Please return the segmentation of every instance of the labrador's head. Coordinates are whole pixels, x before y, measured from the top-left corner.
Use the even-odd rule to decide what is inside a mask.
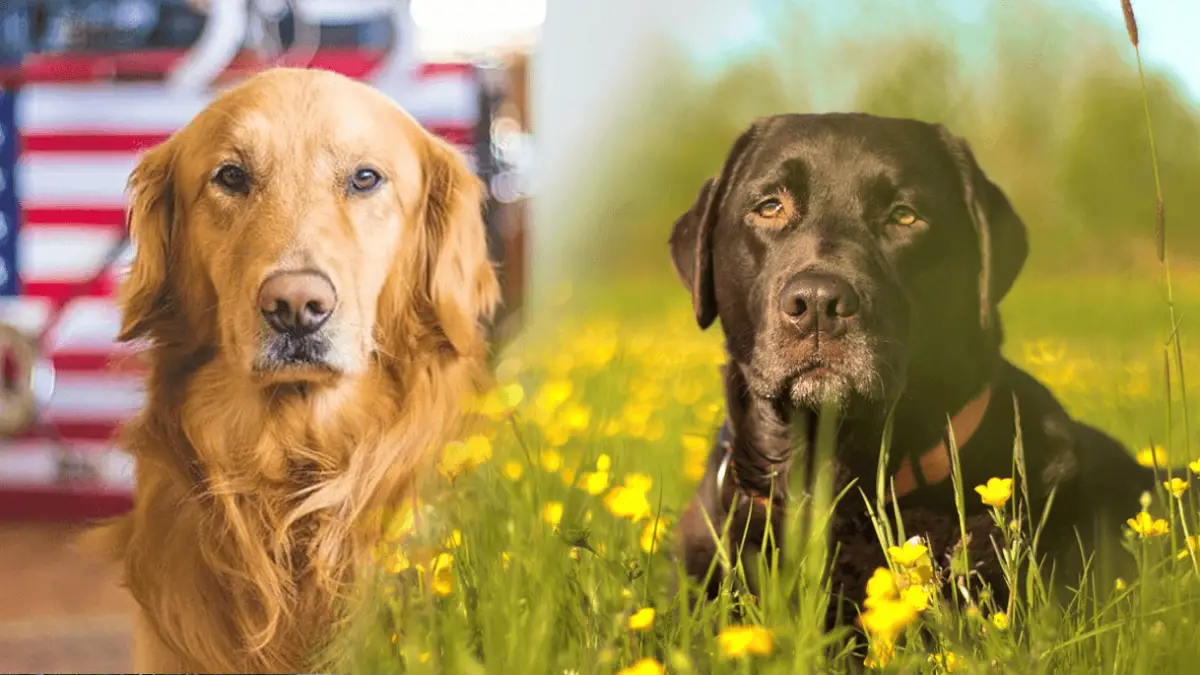
[[[858,114],[778,115],[757,121],[737,139],[719,175],[706,182],[695,204],[676,223],[670,242],[675,269],[692,294],[697,321],[703,329],[720,317],[731,357],[743,370],[749,387],[756,395],[812,409],[830,401],[842,407],[892,400],[916,376],[932,380],[976,359],[979,350],[995,350],[994,309],[1017,277],[1027,255],[1025,228],[1001,190],[980,171],[966,143],[936,124]]]

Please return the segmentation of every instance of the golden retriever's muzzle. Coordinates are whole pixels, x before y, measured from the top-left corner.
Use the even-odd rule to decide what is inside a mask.
[[[337,291],[328,276],[318,271],[304,270],[277,272],[268,276],[261,286],[258,295],[258,307],[264,326],[258,355],[254,365],[255,371],[266,372],[314,369],[333,372],[337,370],[329,358],[332,344],[325,328],[337,308]]]

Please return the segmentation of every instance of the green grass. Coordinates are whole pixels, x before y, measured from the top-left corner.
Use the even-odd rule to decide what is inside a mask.
[[[576,484],[602,454],[611,459],[611,488],[640,473],[653,484],[645,496],[650,512],[661,516],[667,536],[692,491],[723,409],[717,365],[722,359],[719,331],[700,332],[692,321],[686,294],[673,284],[637,284],[577,294],[550,327],[529,330],[505,351],[498,366],[503,395],[511,404],[518,384],[523,395],[519,404],[478,428],[469,452],[454,450],[447,466],[469,457],[450,490],[433,489],[402,549],[415,567],[384,576],[370,596],[368,619],[347,637],[354,648],[346,668],[355,672],[467,673],[616,673],[645,657],[656,658],[672,673],[841,672],[856,662],[840,653],[846,636],[820,632],[822,545],[796,556],[794,575],[781,570],[778,585],[746,608],[751,620],[773,632],[771,655],[723,658],[715,636],[744,598],[730,594],[689,614],[677,590],[683,581],[667,555],[645,553],[640,541],[653,516],[635,522],[610,513],[603,493],[594,496]],[[1144,542],[1149,569],[1111,607],[1087,604],[1056,613],[1035,599],[1032,613],[1021,599],[1006,632],[988,623],[994,608],[971,615],[952,597],[922,614],[922,623],[944,638],[962,672],[1188,672],[1199,654],[1200,590],[1190,560],[1178,561],[1169,553],[1181,540],[1163,536]],[[1140,448],[1164,429],[1162,386],[1163,305],[1130,279],[1056,280],[1022,279],[1004,307],[1011,358],[1052,384],[1072,412]],[[892,671],[940,672],[926,649],[900,647]],[[454,557],[439,573],[448,595],[434,594],[430,557],[443,550]],[[651,631],[633,631],[626,625],[629,615],[646,606],[658,612]],[[1192,286],[1175,298],[1182,315],[1200,310],[1200,290]],[[547,504],[563,505],[557,530],[543,519]],[[794,593],[806,611],[794,612],[784,601]],[[1184,362],[1197,366],[1200,350],[1189,349]],[[505,476],[506,464],[522,468],[517,480]],[[972,486],[964,486],[964,499],[978,499]],[[1193,412],[1200,395],[1190,383]],[[1140,542],[1130,549],[1143,556]]]

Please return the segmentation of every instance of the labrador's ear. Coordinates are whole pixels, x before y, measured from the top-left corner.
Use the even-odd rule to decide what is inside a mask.
[[[718,315],[713,276],[712,245],[713,232],[720,214],[722,203],[729,188],[730,177],[736,168],[738,161],[757,134],[761,121],[755,122],[738,137],[727,156],[721,171],[717,176],[706,180],[693,204],[675,223],[669,241],[673,265],[684,286],[690,290],[697,322],[701,329],[707,329],[715,320]]]
[[[989,179],[978,164],[967,141],[951,134],[944,126],[937,125],[939,135],[957,168],[963,189],[963,196],[978,236],[981,263],[980,300],[981,323],[986,327],[993,321],[997,306],[1009,291],[1021,271],[1028,256],[1027,228],[1002,190]]]

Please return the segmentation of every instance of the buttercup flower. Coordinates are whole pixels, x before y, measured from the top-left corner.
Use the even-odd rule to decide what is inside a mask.
[[[1182,498],[1183,493],[1190,487],[1188,482],[1177,477],[1174,477],[1168,481],[1164,481],[1163,486],[1177,499]]]
[[[580,485],[585,491],[592,495],[598,495],[602,493],[607,489],[609,482],[609,475],[607,471],[599,470],[598,471],[585,473],[581,476]]]
[[[546,412],[551,412],[564,403],[570,396],[573,390],[572,381],[565,379],[556,379],[545,382],[538,391],[535,397],[534,403],[537,408]]]
[[[439,470],[447,479],[452,479],[484,463],[492,457],[492,444],[484,435],[474,435],[462,442],[457,441],[446,444],[439,464]]]
[[[647,607],[638,611],[629,617],[628,622],[628,626],[631,630],[640,631],[644,631],[648,630],[652,627],[656,614],[656,610],[651,607]]]
[[[559,471],[563,463],[563,459],[560,453],[554,450],[546,450],[541,453],[540,462],[543,470],[549,473],[554,473]]]
[[[1148,538],[1167,534],[1169,530],[1168,522],[1164,519],[1153,519],[1147,512],[1141,511],[1135,518],[1127,519],[1127,522],[1132,530],[1143,538]]]
[[[947,652],[944,654],[935,654],[931,655],[929,660],[942,668],[947,672],[954,672],[959,668],[966,665],[964,659],[953,652]]]
[[[627,518],[634,521],[638,521],[649,516],[652,511],[645,492],[625,486],[619,486],[612,489],[605,497],[605,505],[613,515],[622,518]]]
[[[884,601],[893,600],[898,597],[899,592],[894,575],[886,568],[877,568],[866,584],[866,598],[863,605],[868,609]]]
[[[1183,560],[1190,556],[1190,552],[1195,551],[1198,545],[1200,545],[1200,535],[1193,535],[1185,538],[1184,543],[1186,547],[1177,554],[1177,559]]]
[[[1191,472],[1196,475],[1200,477],[1200,459],[1198,459],[1188,463],[1188,467]]]
[[[901,599],[918,612],[924,612],[930,605],[930,597],[927,591],[921,586],[914,585],[906,588],[901,592]]]
[[[542,517],[544,521],[553,527],[557,528],[563,516],[564,508],[562,502],[552,501],[544,504],[542,511]]]
[[[862,627],[873,636],[877,636],[883,640],[892,641],[918,619],[919,611],[907,602],[902,600],[884,600],[874,604],[871,608],[860,616]]]
[[[927,557],[928,550],[926,546],[922,544],[919,537],[912,537],[900,547],[892,546],[888,548],[888,555],[890,560],[897,565],[903,567],[911,567],[916,565]]]
[[[996,612],[991,615],[991,622],[996,629],[1000,631],[1006,631],[1009,627],[1010,623],[1008,615],[1003,612]]]
[[[975,486],[975,490],[980,496],[982,502],[987,505],[997,509],[1001,508],[1008,502],[1012,495],[1012,478],[996,478],[994,477],[989,479],[986,485]]]
[[[1161,446],[1155,445],[1155,446],[1142,449],[1137,452],[1135,456],[1136,461],[1141,465],[1145,467],[1152,468],[1156,466],[1163,467],[1167,465],[1169,456],[1166,450]]]
[[[505,462],[502,471],[504,476],[512,481],[516,481],[520,479],[523,473],[523,465],[519,462],[512,460]]]
[[[636,662],[632,665],[617,671],[617,675],[663,675],[665,669],[660,662],[653,658],[647,657]]]
[[[439,553],[435,558],[432,565],[432,575],[431,588],[435,594],[441,597],[446,597],[452,593],[454,579],[452,567],[454,559],[454,555],[447,553]]]
[[[652,489],[653,483],[652,479],[647,475],[639,473],[632,473],[625,476],[624,485],[631,489],[638,490],[644,493],[648,493]]]
[[[895,643],[890,640],[881,639],[877,640],[872,640],[869,646],[867,658],[865,659],[864,664],[868,669],[883,669],[893,660],[895,651]]]
[[[773,636],[770,631],[758,626],[731,626],[718,633],[718,645],[722,654],[728,657],[738,657],[746,655],[767,656],[773,651]]]
[[[659,550],[669,524],[666,520],[660,518],[658,519],[653,519],[644,526],[639,542],[641,547],[644,552],[649,553]]]

